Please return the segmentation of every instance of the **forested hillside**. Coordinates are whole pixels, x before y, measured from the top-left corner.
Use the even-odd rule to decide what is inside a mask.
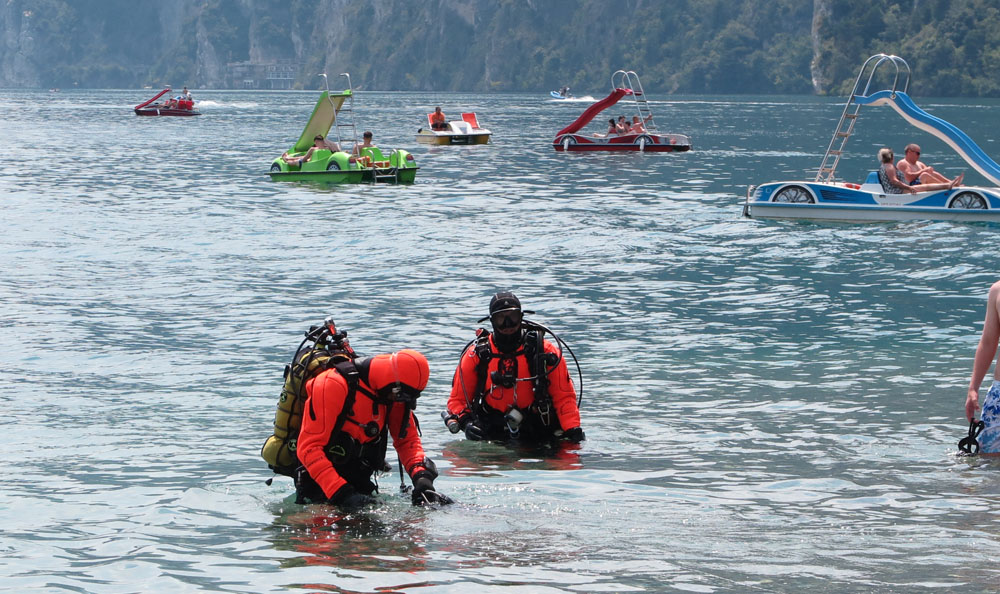
[[[223,88],[241,84],[233,64],[287,64],[292,88],[316,88],[316,72],[351,72],[356,85],[372,90],[543,91],[565,85],[586,90],[607,88],[611,72],[622,67],[639,71],[648,90],[660,93],[727,93],[840,94],[851,84],[861,63],[871,54],[882,52],[902,55],[914,70],[912,90],[922,95],[1000,97],[1000,2],[983,0],[631,0],[430,0],[417,2],[394,0],[287,0],[277,3],[254,0],[174,0],[169,3],[136,2],[132,0],[8,0],[0,10],[0,87],[128,87],[167,84]]]

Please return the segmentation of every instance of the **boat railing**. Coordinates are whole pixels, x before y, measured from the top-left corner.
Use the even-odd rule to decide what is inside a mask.
[[[624,88],[629,90],[636,106],[637,112],[640,119],[647,131],[656,131],[657,127],[640,81],[639,77],[635,71],[629,71],[619,70],[612,74],[611,80],[612,84],[612,90],[619,88]]]
[[[869,57],[861,67],[852,92],[848,98],[837,126],[815,177],[816,182],[824,181],[833,182],[836,170],[847,142],[853,132],[861,106],[854,100],[858,97],[866,97],[875,91],[872,86],[877,84],[876,74],[881,66],[887,62],[896,68],[892,78],[891,92],[893,97],[897,91],[907,92],[911,72],[910,67],[901,57],[879,53]]]

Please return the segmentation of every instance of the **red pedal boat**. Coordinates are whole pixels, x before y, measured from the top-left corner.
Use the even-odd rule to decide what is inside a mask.
[[[172,90],[167,87],[151,99],[139,105],[134,108],[135,114],[141,116],[196,116],[202,114],[194,109],[194,102],[181,96],[171,99],[167,99],[160,103],[155,102]]]
[[[637,74],[633,71],[618,70],[612,76],[612,92],[605,98],[591,105],[576,121],[557,133],[552,146],[557,151],[628,151],[651,152],[672,152],[687,151],[691,149],[691,142],[688,136],[681,134],[658,132],[650,109]],[[625,96],[631,96],[634,101],[640,123],[639,128],[625,134],[587,135],[577,133],[601,112],[614,105]]]

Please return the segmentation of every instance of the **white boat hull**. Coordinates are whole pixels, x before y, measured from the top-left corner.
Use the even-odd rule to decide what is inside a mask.
[[[792,181],[765,184],[749,189],[744,207],[744,215],[755,218],[806,219],[866,222],[920,220],[979,221],[1000,222],[1000,188],[958,187],[954,189],[913,194],[884,194],[879,185],[868,183],[863,185],[836,183]]]

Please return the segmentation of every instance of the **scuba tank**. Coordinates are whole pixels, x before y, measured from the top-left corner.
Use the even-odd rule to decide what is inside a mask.
[[[275,473],[293,477],[300,464],[296,453],[297,439],[301,424],[304,404],[306,399],[305,383],[314,376],[343,362],[356,360],[357,355],[349,344],[346,331],[337,331],[332,317],[328,317],[320,326],[310,326],[291,361],[284,369],[284,382],[278,401],[273,424],[273,434],[266,440],[261,449],[261,456]]]

